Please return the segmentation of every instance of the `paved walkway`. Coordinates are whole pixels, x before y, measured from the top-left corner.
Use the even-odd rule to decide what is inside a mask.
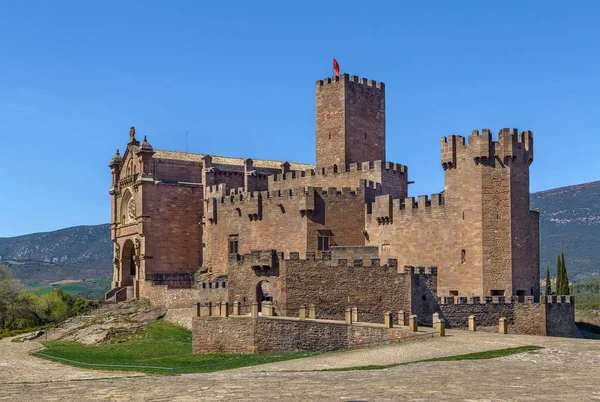
[[[130,374],[84,370],[38,359],[27,355],[29,349],[36,347],[35,343],[23,344],[0,341],[0,400],[146,400],[151,401],[174,400],[284,400],[288,401],[323,400],[353,401],[444,400],[492,401],[503,400],[554,400],[567,399],[573,401],[600,400],[600,341],[556,338],[447,331],[450,336],[381,347],[334,353],[315,357],[208,374],[192,374],[173,377],[141,376],[134,377]],[[543,350],[489,360],[427,363],[419,363],[383,370],[336,372],[322,372],[288,371],[402,362],[516,346],[537,345],[547,347]]]

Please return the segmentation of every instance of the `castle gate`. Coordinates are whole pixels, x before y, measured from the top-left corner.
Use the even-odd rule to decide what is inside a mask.
[[[273,297],[271,293],[270,286],[270,282],[267,280],[261,280],[256,286],[256,301],[258,304],[258,308],[260,312],[262,308],[262,301],[273,301]]]

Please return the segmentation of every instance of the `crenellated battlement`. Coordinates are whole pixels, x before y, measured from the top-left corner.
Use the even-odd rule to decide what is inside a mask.
[[[284,181],[291,181],[302,178],[314,176],[323,176],[364,172],[362,173],[376,172],[380,172],[384,171],[388,173],[401,175],[403,176],[408,174],[408,170],[407,166],[387,161],[378,160],[376,161],[353,163],[339,166],[337,165],[314,169],[291,171],[284,174],[270,175],[268,179],[269,183]]]
[[[379,258],[363,258],[359,256],[347,258],[342,258],[332,259],[332,253],[329,251],[318,253],[307,251],[304,259],[300,259],[300,252],[291,252],[287,253],[270,250],[253,250],[249,253],[240,255],[238,261],[241,263],[246,263],[260,268],[264,270],[274,267],[278,267],[280,262],[302,262],[306,263],[317,262],[325,262],[329,267],[336,268],[343,268],[352,269],[356,268],[373,269],[377,268],[383,271],[387,271],[403,275],[418,275],[437,276],[437,267],[433,266],[428,267],[407,265],[403,267],[398,267],[398,259],[390,259],[383,261]]]
[[[454,304],[463,305],[494,304],[516,304],[520,303],[531,304],[537,303],[544,304],[575,304],[574,296],[542,296],[539,302],[536,301],[534,296],[525,296],[521,298],[518,296],[472,296],[468,297],[464,296],[444,296],[442,297],[438,297],[438,303],[441,305],[450,305]]]
[[[394,214],[400,214],[429,213],[445,206],[445,199],[441,193],[433,194],[429,197],[426,195],[419,196],[416,200],[412,197],[394,199],[389,195],[383,195],[375,197],[375,201],[370,204],[367,208],[367,216],[374,217],[379,225],[393,223]]]
[[[220,190],[215,191],[208,194],[207,198],[216,198],[222,204],[243,202],[257,199],[261,199],[268,202],[270,200],[292,199],[300,197],[314,197],[315,191],[322,197],[359,196],[370,190],[375,190],[375,183],[370,182],[363,187],[356,188],[342,187],[329,187],[325,188],[308,186],[279,190],[244,192],[243,188],[231,189],[229,195],[222,196]]]
[[[460,135],[452,135],[441,138],[441,157],[444,170],[454,168],[457,166],[458,161],[465,157],[468,160],[472,160],[477,164],[493,165],[498,158],[501,163],[509,164],[518,158],[525,159],[530,165],[533,160],[533,133],[530,131],[523,131],[519,133],[517,129],[503,128],[499,132],[497,141],[493,141],[491,131],[485,127],[480,134],[479,130],[474,130],[468,139]]]
[[[378,89],[385,90],[385,85],[383,82],[379,82],[362,77],[359,77],[355,75],[350,75],[347,73],[343,73],[338,76],[328,77],[322,80],[316,80],[316,87],[322,87],[328,85],[335,84],[339,82],[350,82],[361,85],[378,88]]]

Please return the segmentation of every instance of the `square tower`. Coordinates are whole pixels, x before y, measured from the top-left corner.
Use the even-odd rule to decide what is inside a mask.
[[[316,88],[316,167],[325,167],[334,165],[343,166],[352,163],[380,160],[385,160],[386,156],[385,147],[385,87],[383,83],[343,73],[339,76],[317,81]]]

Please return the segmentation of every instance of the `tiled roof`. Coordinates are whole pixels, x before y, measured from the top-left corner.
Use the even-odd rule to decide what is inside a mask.
[[[206,154],[198,154],[183,152],[179,152],[163,150],[156,150],[153,156],[155,158],[175,160],[186,161],[201,162]],[[244,158],[216,156],[211,155],[213,164],[221,164],[241,166],[244,164]],[[266,160],[253,159],[253,167],[280,169],[280,165],[285,161]],[[308,164],[294,163],[290,162],[290,170],[305,170],[313,168],[315,167]]]

